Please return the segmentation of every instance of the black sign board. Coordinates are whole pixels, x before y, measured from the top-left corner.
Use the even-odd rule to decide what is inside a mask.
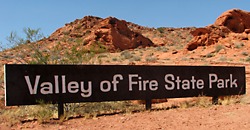
[[[245,80],[245,67],[233,67],[211,66],[152,66],[136,65],[132,66],[128,65],[9,65],[5,65],[6,106],[19,105],[31,105],[36,104],[41,100],[52,103],[63,103],[86,102],[111,101],[126,100],[142,100],[166,98],[192,97],[202,95],[211,96],[213,97],[227,95],[234,95],[245,94],[246,89]]]

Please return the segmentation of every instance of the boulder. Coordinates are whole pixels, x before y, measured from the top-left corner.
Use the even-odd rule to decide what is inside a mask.
[[[194,36],[193,39],[187,44],[186,49],[190,51],[191,51],[195,49],[199,46],[208,46],[214,44],[218,42],[220,38],[225,38],[230,31],[230,30],[222,26],[219,26],[211,25],[204,28],[197,28],[196,30],[189,32]]]
[[[200,46],[208,46],[217,43],[222,39],[227,37],[229,33],[243,33],[248,34],[250,31],[249,32],[250,26],[250,12],[243,11],[238,9],[233,9],[222,13],[222,15],[217,18],[214,24],[203,28],[197,28],[196,30],[189,32],[194,36],[193,39],[187,44],[186,49],[190,51],[191,51],[195,49]],[[247,35],[240,40],[248,40]]]
[[[117,48],[121,50],[130,49],[137,48],[135,47],[141,46],[143,47],[150,46],[154,45],[152,41],[139,33],[131,31],[128,27],[127,24],[127,22],[123,20],[118,20],[117,18],[109,17],[110,18],[103,19],[98,26],[98,29],[94,32],[96,37],[95,38],[96,41],[102,41],[100,42],[111,43],[117,50]]]
[[[214,25],[219,26],[223,26],[227,27],[231,31],[237,33],[241,33],[245,31],[245,29],[250,29],[250,12],[248,12],[241,10],[237,9],[233,9],[225,12],[217,18],[214,24]]]

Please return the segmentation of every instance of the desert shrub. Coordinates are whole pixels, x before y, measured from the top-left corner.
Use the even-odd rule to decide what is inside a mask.
[[[78,38],[74,41],[78,44],[83,44],[83,39],[79,38]]]
[[[161,32],[159,33],[164,33],[165,29],[164,27],[161,27],[157,28],[157,31]]]
[[[126,50],[120,53],[122,54],[119,54],[125,58],[125,59],[129,59],[133,57],[133,56],[130,51]]]
[[[143,53],[139,51],[137,49],[137,51],[134,51],[124,50],[126,51],[123,51],[120,53],[121,57],[125,58],[123,59],[128,59],[130,61],[141,61],[142,57],[140,57],[144,54]],[[139,53],[139,54],[136,52],[138,51]]]
[[[186,101],[182,102],[181,102],[178,107],[181,108],[189,108],[194,106],[195,105],[190,102]]]
[[[65,35],[69,35],[70,33],[70,31],[63,31],[64,36]]]
[[[0,113],[0,121],[2,122],[6,120],[8,120],[9,125],[13,125],[21,122],[25,122],[27,120],[36,120],[40,123],[44,123],[50,121],[53,117],[54,114],[55,116],[57,112],[57,108],[56,105],[50,104],[46,104],[42,103],[44,104],[37,105],[21,106],[16,108],[8,109],[5,110]]]
[[[98,42],[94,42],[96,43],[91,45],[93,46],[90,46],[89,52],[94,53],[103,53],[108,51],[108,49],[104,46],[102,42],[96,41]]]
[[[186,57],[182,57],[181,60],[184,61],[188,61],[190,59]]]
[[[238,101],[242,104],[250,104],[250,96],[248,95],[242,95],[239,97],[240,101]]]
[[[86,30],[85,35],[85,36],[91,34],[91,31],[90,30]]]
[[[167,47],[163,46],[160,46],[156,47],[157,52],[158,51],[167,52],[169,49]]]
[[[44,36],[41,32],[41,29],[37,28],[39,29],[24,28],[23,31],[24,35],[25,33],[25,38],[22,38],[18,36],[16,32],[12,31],[8,37],[6,37],[7,42],[8,40],[7,47],[5,48],[10,48],[21,45],[21,44],[32,43],[30,42],[35,42],[43,38],[44,38]]]
[[[79,30],[82,26],[83,25],[79,24],[74,28],[77,30]]]
[[[6,46],[11,47],[18,46],[19,44],[23,44],[24,42],[24,40],[18,37],[16,33],[17,32],[13,32],[13,31],[9,34],[11,35],[6,38],[6,40],[10,43],[6,43],[9,44]]]
[[[248,56],[248,52],[244,51],[240,53],[244,56]]]
[[[224,49],[224,46],[220,44],[218,45],[216,45],[215,48],[215,52],[219,52],[220,50]]]
[[[141,61],[141,57],[137,56],[133,56],[132,60],[137,61]]]
[[[193,106],[204,107],[206,107],[204,108],[212,106],[212,102],[210,97],[200,96],[196,98],[195,101],[195,105]]]
[[[195,97],[192,101],[185,101],[180,103],[179,106],[180,108],[184,108],[197,107],[204,107],[206,108],[212,106],[212,102],[210,97],[202,96],[197,96],[199,97]]]
[[[90,118],[95,117],[99,115],[102,115],[116,113],[129,113],[134,111],[143,110],[144,110],[144,106],[143,105],[139,105],[131,104],[131,102],[129,101],[116,101],[114,102],[105,102],[81,103],[70,103],[65,105],[68,106],[64,108],[68,108],[66,110],[66,114],[67,118],[78,115],[80,115],[86,118]]]
[[[115,56],[114,58],[113,56],[112,61],[118,61],[118,60]]]
[[[146,62],[156,62],[158,59],[155,57],[150,56],[146,57]]]
[[[79,48],[76,46],[72,47],[69,51],[66,51],[62,60],[62,63],[65,64],[78,64],[89,61],[93,56],[94,58],[95,53],[84,49],[85,48]]]
[[[206,58],[210,58],[215,56],[215,54],[213,53],[209,53],[205,55]]]
[[[243,46],[244,48],[244,43],[239,43],[241,42],[237,43],[234,43],[234,47],[238,49],[242,48]]]
[[[26,37],[25,41],[34,42],[35,42],[43,38],[45,36],[41,33],[41,29],[39,27],[38,29],[24,28],[23,31],[25,33]]]
[[[222,55],[219,59],[220,61],[224,61],[228,60],[227,57],[223,56]]]
[[[176,50],[180,50],[184,48],[184,45],[180,44],[176,44],[178,45],[175,47]],[[176,42],[179,43],[179,41]]]
[[[226,96],[220,99],[219,100],[219,104],[224,105],[228,105],[233,104],[240,103],[240,98],[239,98],[236,96]]]
[[[144,110],[144,106],[142,105],[131,104],[131,102],[129,101],[117,101],[115,102],[108,102],[80,103],[68,103],[64,104],[65,115],[63,115],[63,120],[66,120],[70,118],[78,116],[88,118],[90,118],[98,116],[107,114],[126,113],[131,113],[135,111],[140,111]],[[54,118],[58,118],[57,114],[57,104],[46,104],[42,102],[38,105],[21,106],[16,108],[2,110],[1,108],[0,110],[0,122],[4,122],[8,121],[9,125],[13,125],[30,120],[37,120],[39,124],[40,123],[44,123],[48,122],[52,119]]]
[[[250,62],[250,57],[248,56],[245,60],[246,62]]]

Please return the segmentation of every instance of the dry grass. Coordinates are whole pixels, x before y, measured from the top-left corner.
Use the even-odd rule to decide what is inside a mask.
[[[50,121],[50,120],[56,112],[56,109],[51,108],[54,106],[50,105],[35,105],[33,106],[28,106],[12,107],[8,109],[5,109],[1,111],[0,121],[3,122],[7,122],[10,124],[8,125],[13,125],[19,123],[31,120],[36,120],[40,123],[44,123]]]
[[[195,98],[191,101],[185,101],[180,103],[179,106],[180,108],[184,108],[197,107],[204,107],[206,108],[212,106],[212,104],[211,97],[201,96],[197,97],[193,97]]]
[[[62,120],[59,121],[62,121],[67,120],[71,118],[77,117],[92,118],[103,115],[110,115],[120,113],[131,113],[135,111],[141,111],[144,109],[143,105],[138,105],[132,104],[128,101],[119,101],[115,102],[111,102],[89,103],[69,103],[64,105],[65,113]],[[22,106],[18,107],[11,107],[4,109],[0,109],[0,122],[8,122],[8,126],[9,124],[11,126],[22,122],[38,120],[38,123],[45,123],[49,122],[53,119],[57,119],[58,117],[57,105],[49,104],[44,104],[42,103],[39,105]]]
[[[185,101],[178,104],[180,105],[177,105],[181,108],[199,107],[201,107],[205,108],[213,106],[212,99],[212,97],[200,96],[199,97],[195,97],[192,101]],[[250,97],[246,95],[236,95],[234,96],[226,96],[219,98],[218,103],[218,105],[225,105],[242,104],[249,104],[250,102]]]

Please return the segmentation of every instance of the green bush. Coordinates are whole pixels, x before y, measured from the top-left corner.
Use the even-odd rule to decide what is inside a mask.
[[[243,51],[241,54],[244,56],[248,56],[248,52]]]
[[[122,52],[121,53],[121,57],[122,55],[125,59],[129,59],[133,57],[133,56],[130,51],[126,50]]]
[[[243,47],[244,45],[244,43],[235,43],[234,46],[235,48],[239,49]]]
[[[205,55],[206,58],[210,58],[215,56],[215,54],[213,53],[209,53]]]
[[[159,33],[164,33],[165,29],[164,27],[161,27],[157,28],[157,31],[161,32]]]
[[[220,50],[224,49],[224,46],[220,44],[218,45],[216,45],[215,48],[215,52],[219,52]]]

